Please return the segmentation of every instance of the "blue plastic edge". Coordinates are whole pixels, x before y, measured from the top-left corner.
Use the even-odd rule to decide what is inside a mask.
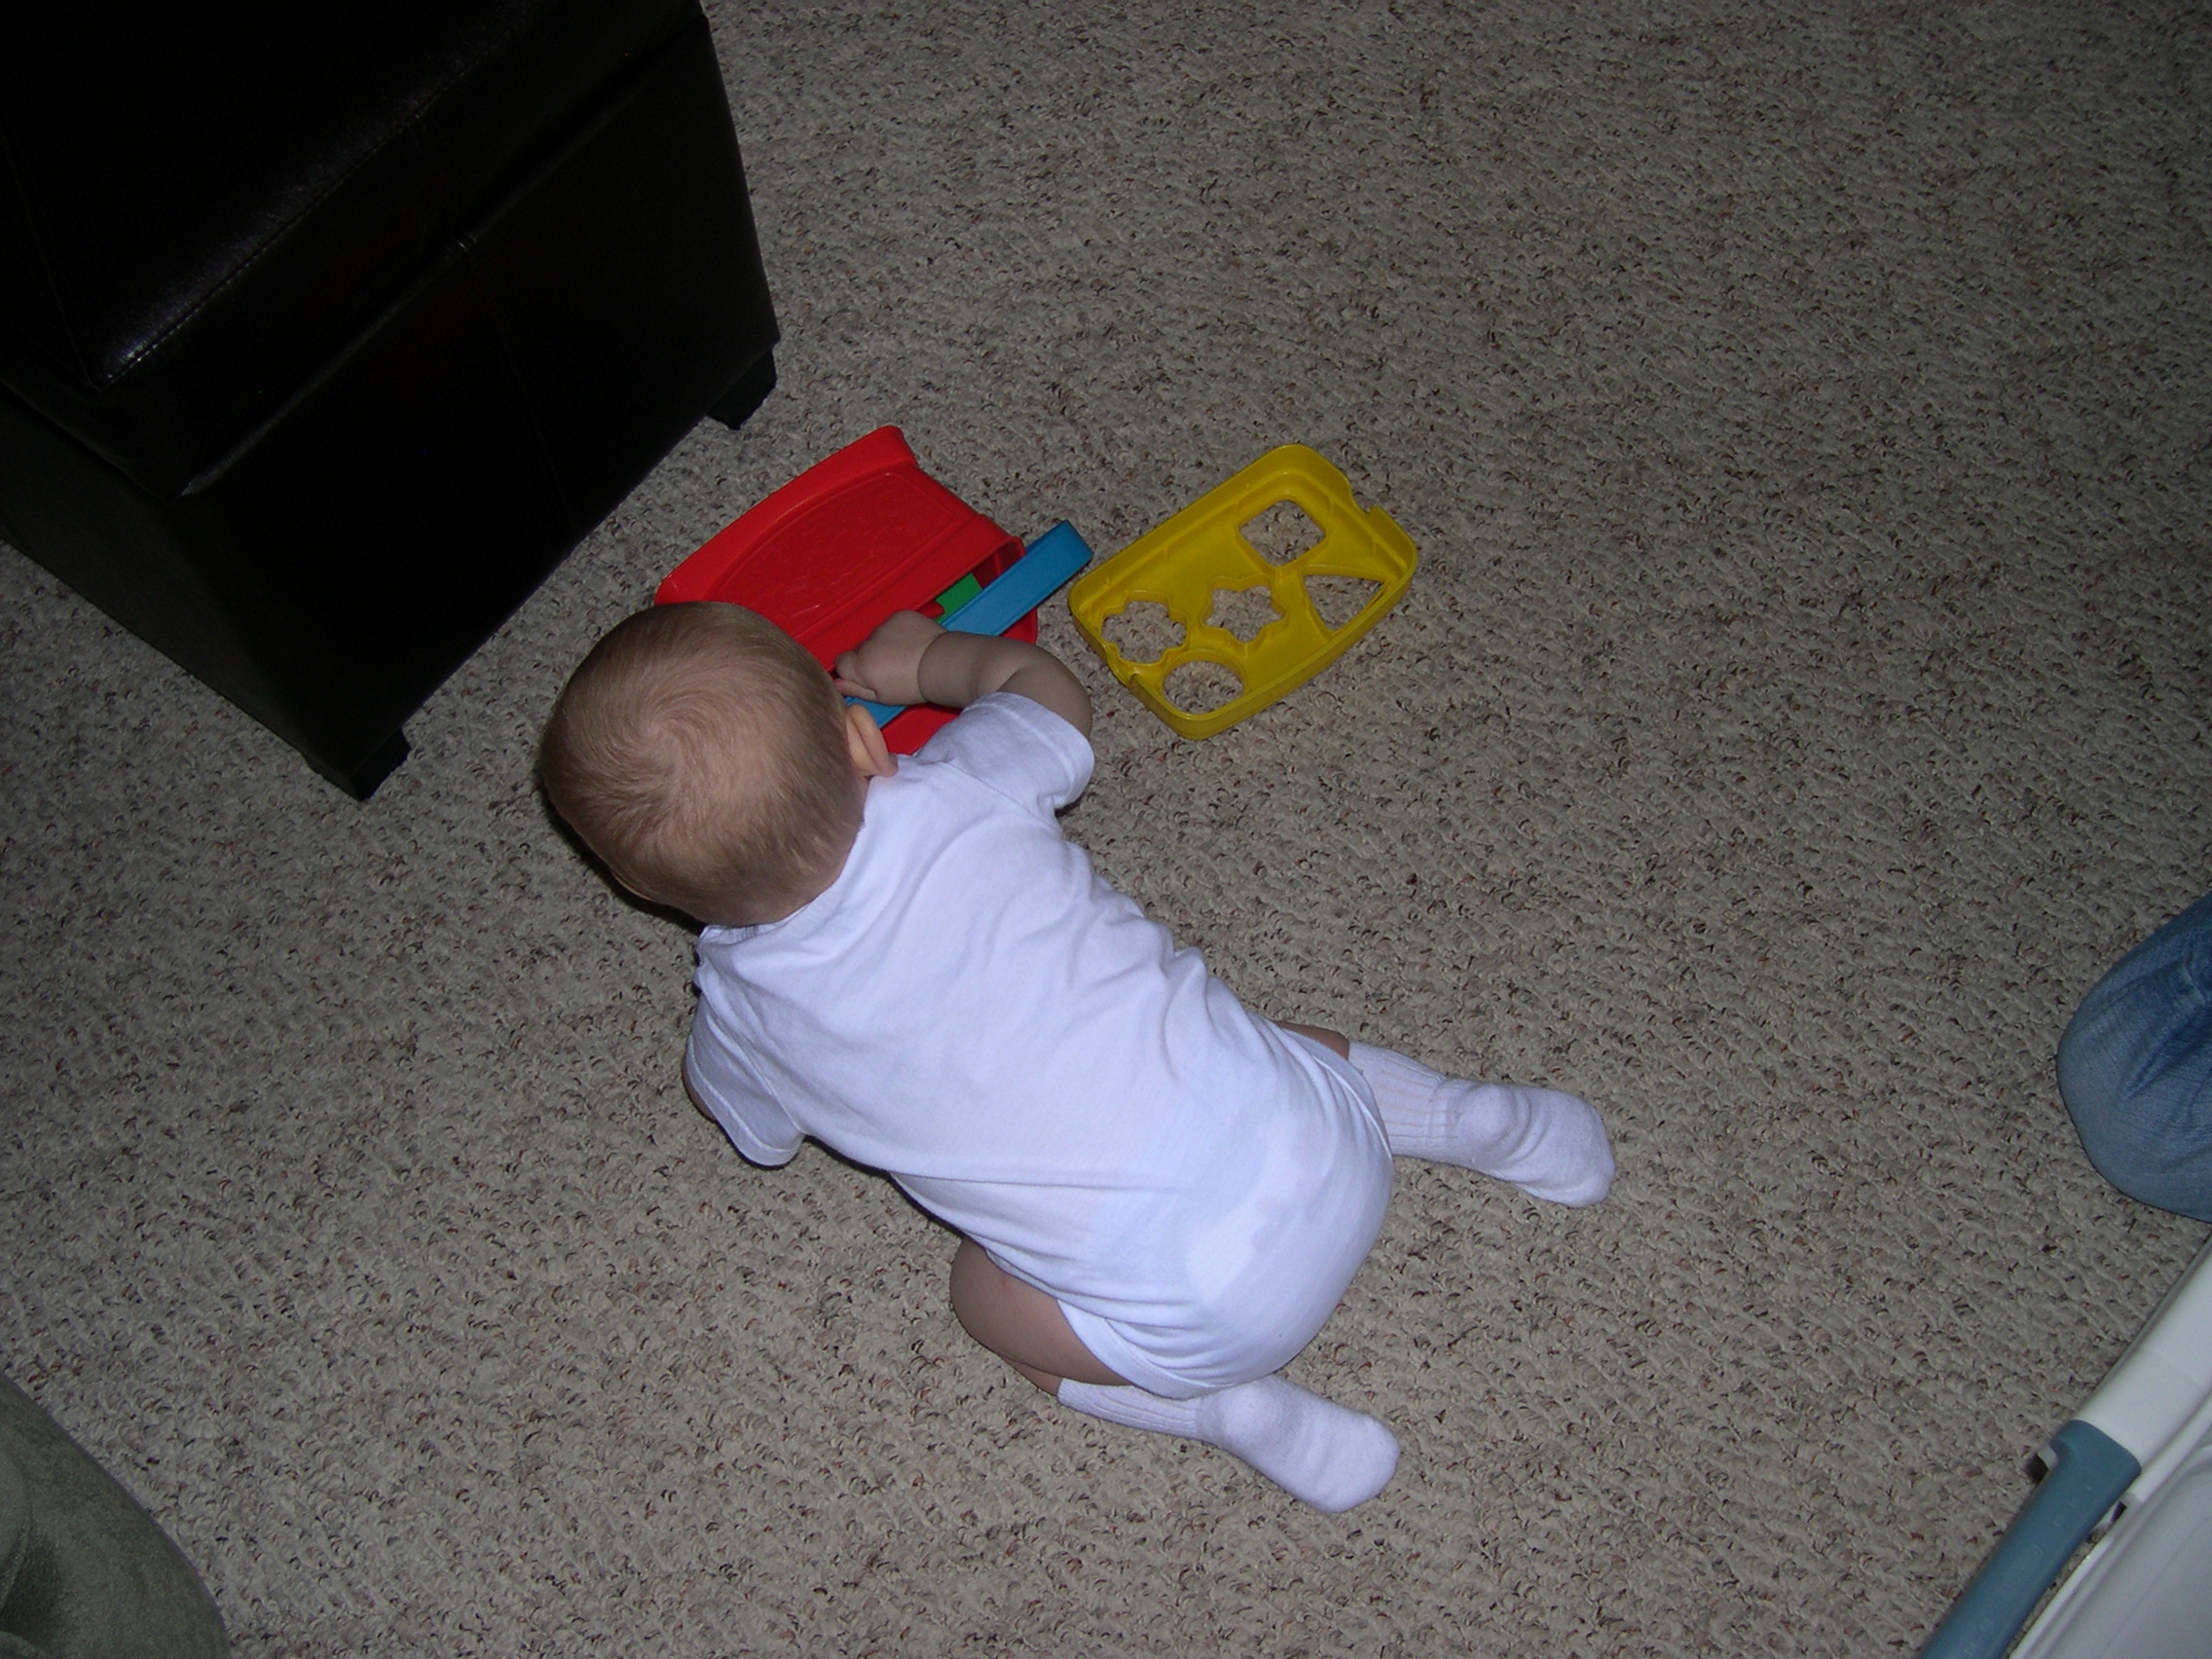
[[[1060,521],[1031,543],[1024,555],[963,606],[940,620],[947,631],[996,636],[1003,633],[1088,565],[1093,553],[1068,521]],[[865,706],[880,727],[886,724],[905,707],[847,699]]]
[[[1921,1659],[2000,1659],[2069,1558],[2142,1471],[2137,1458],[2104,1432],[2078,1418],[2065,1423],[2051,1438],[2054,1463],[1998,1546],[1921,1651]]]

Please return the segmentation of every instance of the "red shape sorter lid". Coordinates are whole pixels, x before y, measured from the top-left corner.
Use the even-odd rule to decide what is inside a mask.
[[[959,579],[990,562],[1020,557],[1019,541],[923,472],[898,427],[886,425],[831,455],[766,498],[706,542],[664,579],[655,595],[656,605],[705,600],[743,604],[789,631],[828,669],[838,654],[859,645],[885,617],[902,608],[923,609]]]

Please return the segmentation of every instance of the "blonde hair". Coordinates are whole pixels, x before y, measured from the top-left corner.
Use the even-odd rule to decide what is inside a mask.
[[[788,913],[832,879],[860,820],[860,793],[848,748],[842,702],[825,670],[789,635],[755,612],[726,603],[658,606],[630,616],[604,637],[570,679],[549,719],[539,749],[538,777],[555,809],[627,887],[707,922],[763,921]]]

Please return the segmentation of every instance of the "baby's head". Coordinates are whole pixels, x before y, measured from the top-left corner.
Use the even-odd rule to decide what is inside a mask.
[[[793,638],[756,613],[724,603],[658,606],[633,615],[608,632],[571,676],[549,719],[539,751],[539,776],[551,803],[627,889],[712,924],[738,925],[780,919],[823,891],[838,872],[860,825],[867,766],[856,730],[829,676]]]

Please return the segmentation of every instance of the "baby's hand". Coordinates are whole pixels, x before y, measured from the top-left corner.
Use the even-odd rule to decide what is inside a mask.
[[[840,692],[879,703],[903,706],[925,702],[918,681],[921,656],[945,630],[913,610],[902,610],[888,618],[856,649],[842,653],[835,662],[833,679]]]

